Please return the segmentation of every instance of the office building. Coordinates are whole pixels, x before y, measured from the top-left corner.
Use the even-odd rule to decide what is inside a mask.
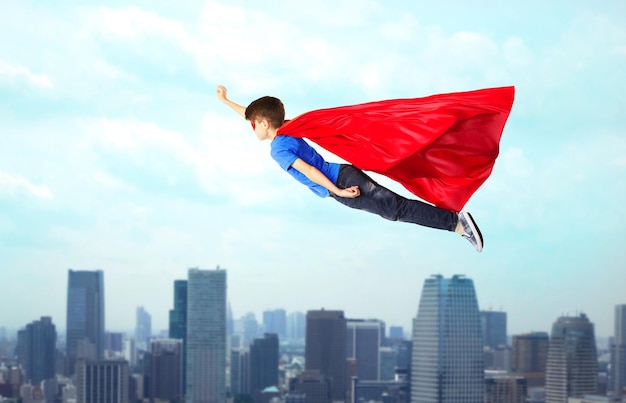
[[[248,349],[240,348],[231,349],[230,364],[230,392],[233,397],[245,394],[250,394],[250,354]]]
[[[279,378],[278,368],[279,354],[279,340],[277,334],[270,334],[266,333],[262,339],[255,339],[250,346],[250,390],[252,394],[256,394],[264,390],[269,387],[278,386]]]
[[[186,362],[187,356],[186,352],[187,326],[187,304],[188,284],[187,280],[174,280],[174,305],[173,309],[169,311],[169,338],[182,340],[183,356],[183,370],[182,377],[183,393],[186,387]]]
[[[346,321],[343,311],[321,310],[307,311],[305,354],[305,366],[306,370],[318,371],[332,380],[331,395],[332,400],[345,400],[345,396],[348,385],[346,377]]]
[[[416,403],[451,403],[456,402],[483,403],[484,376],[483,367],[483,341],[480,317],[473,281],[458,274],[449,279],[436,275],[426,280],[423,287],[418,310],[413,326],[413,350],[411,374],[411,402]]]
[[[124,338],[122,333],[118,332],[105,332],[105,350],[112,352],[116,352],[121,353],[123,350],[123,340]]]
[[[389,329],[389,339],[399,340],[403,340],[404,338],[404,330],[402,326],[390,326]]]
[[[356,376],[361,380],[380,380],[380,348],[383,344],[385,332],[385,323],[379,320],[349,319],[346,322],[346,358],[353,358],[356,360],[357,372]]]
[[[152,400],[161,400],[171,402],[183,402],[183,385],[182,380],[183,366],[183,355],[182,340],[172,339],[158,339],[152,341],[150,351],[144,355],[144,381],[146,384],[147,397]]]
[[[17,349],[18,357],[18,361],[24,370],[26,379],[33,385],[38,385],[44,380],[55,378],[56,345],[57,337],[56,329],[50,317],[43,317],[39,320],[31,323],[18,332],[18,344]]]
[[[87,361],[79,358],[76,368],[76,387],[77,403],[129,403],[129,379],[130,375],[129,366],[127,361]]]
[[[287,324],[287,339],[291,341],[302,341],[305,339],[306,331],[306,315],[301,312],[293,312],[288,315]]]
[[[614,397],[619,397],[626,396],[626,305],[615,305],[614,328],[614,339],[611,345],[611,368],[609,380],[609,390]]]
[[[169,339],[176,339],[185,340],[186,336],[187,318],[187,305],[188,283],[186,280],[176,280],[174,283],[174,308],[169,311]]]
[[[392,380],[395,378],[396,370],[398,367],[398,354],[396,350],[392,347],[380,347],[379,352],[380,361],[379,364],[379,380],[383,381],[386,380]]]
[[[549,343],[549,335],[545,332],[532,332],[527,334],[515,335],[512,339],[511,362],[511,370],[526,378],[527,384],[529,388],[545,386],[545,374]]]
[[[188,276],[187,323],[186,399],[188,403],[225,403],[226,399],[226,288],[227,280],[226,271],[219,268],[212,270],[203,270],[196,268],[189,269]]]
[[[144,351],[148,351],[150,347],[150,339],[152,334],[151,319],[151,315],[141,306],[136,308],[136,320],[135,335],[136,345],[139,350]]]
[[[597,387],[598,365],[594,331],[594,327],[585,314],[574,317],[560,317],[553,325],[550,338],[546,370],[546,403],[562,403],[567,402],[568,397],[582,397],[587,394],[595,394]]]
[[[483,345],[495,350],[501,345],[507,345],[507,317],[506,312],[490,311],[480,311],[481,326],[483,337]]]
[[[287,336],[287,317],[285,309],[276,309],[274,310],[267,310],[263,312],[263,318],[264,332],[276,334],[280,340],[285,340]]]
[[[66,351],[68,362],[68,374],[74,374],[76,361],[81,356],[80,351],[94,352],[97,359],[104,359],[105,327],[104,286],[103,272],[99,270],[95,271],[77,271],[69,269],[68,276],[66,342]],[[79,342],[83,347],[79,352]],[[93,346],[89,349],[87,345]]]

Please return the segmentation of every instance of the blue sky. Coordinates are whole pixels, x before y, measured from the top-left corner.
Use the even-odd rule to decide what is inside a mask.
[[[502,309],[508,312],[510,334],[548,330],[559,315],[586,312],[601,337],[612,334],[614,305],[626,303],[626,208],[626,5],[620,1],[495,2],[329,1],[299,2],[277,1],[187,1],[182,5],[167,1],[43,2],[15,0],[0,4],[0,113],[0,326],[16,328],[47,314],[64,329],[67,270],[105,270],[107,328],[122,331],[134,327],[134,309],[141,304],[152,315],[154,329],[166,328],[175,279],[185,278],[188,267],[214,268],[217,264],[228,270],[229,298],[235,317],[283,306],[286,310],[343,309],[348,317],[378,318],[410,330],[424,280],[432,274],[465,274],[474,280],[481,309]],[[467,242],[452,234],[390,221],[344,207],[330,199],[319,199],[283,172],[269,156],[269,143],[257,141],[248,125],[215,99],[215,86],[226,85],[233,100],[245,104],[264,94],[282,98],[291,117],[312,109],[392,98],[411,97],[505,85],[516,85],[516,100],[502,139],[501,152],[491,177],[467,204],[485,234],[485,251],[478,255]],[[376,176],[381,182],[402,194],[409,194],[392,181]]]

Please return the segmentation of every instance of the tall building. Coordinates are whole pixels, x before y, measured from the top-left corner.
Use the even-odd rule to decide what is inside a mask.
[[[278,370],[279,352],[279,339],[277,335],[266,333],[262,339],[255,339],[250,346],[250,390],[252,394],[258,393],[271,386],[278,386],[279,378]]]
[[[288,315],[287,322],[287,339],[293,341],[300,341],[305,339],[306,319],[306,315],[301,312],[293,312]]]
[[[66,352],[68,360],[68,374],[74,374],[76,361],[79,356],[79,342],[83,342],[83,345],[90,344],[98,359],[104,359],[105,327],[104,286],[103,274],[102,270],[92,271],[76,271],[69,269],[68,274],[66,345]]]
[[[183,396],[182,371],[183,358],[182,340],[172,339],[152,340],[150,351],[144,355],[144,382],[147,382],[147,397],[152,400],[161,400],[171,402],[183,402]]]
[[[267,310],[263,312],[263,316],[264,332],[276,334],[280,340],[285,340],[287,333],[287,317],[285,309],[276,309],[274,310]]]
[[[187,335],[186,388],[186,398],[188,403],[225,403],[226,397],[226,271],[219,268],[212,270],[203,270],[196,268],[189,269],[188,274]]]
[[[80,359],[77,364],[76,369],[76,381],[77,403],[129,403],[129,381],[130,373],[127,361],[88,361]]]
[[[231,306],[229,302],[227,305],[227,340],[231,340],[230,339],[234,334],[234,321]]]
[[[506,312],[490,311],[480,311],[481,325],[484,343],[484,346],[487,346],[495,350],[498,346],[507,344],[507,317]]]
[[[611,366],[610,383],[609,388],[613,395],[614,396],[626,396],[626,305],[615,305],[614,334],[614,341],[611,347]]]
[[[112,352],[123,352],[123,333],[119,332],[105,332],[105,350],[108,350]]]
[[[249,312],[244,315],[241,320],[242,330],[242,345],[245,346],[249,345],[253,340],[259,336],[259,324],[254,313]]]
[[[321,310],[307,311],[305,352],[305,367],[307,371],[317,371],[332,380],[331,393],[332,400],[345,400],[346,390],[348,386],[346,376],[346,321],[343,311],[329,311]]]
[[[585,314],[575,317],[560,317],[553,325],[549,345],[546,373],[546,403],[567,403],[568,397],[582,397],[586,394],[595,394],[597,389],[598,364],[594,331],[594,327]]]
[[[379,369],[379,380],[383,381],[386,380],[393,380],[396,374],[396,370],[398,367],[397,363],[398,359],[398,353],[393,347],[389,347],[385,346],[380,348],[379,353],[380,358]]]
[[[360,380],[380,380],[380,348],[383,344],[385,332],[385,323],[379,320],[348,319],[346,323],[346,358],[352,358],[356,359],[357,375]]]
[[[249,350],[242,348],[231,348],[230,365],[230,392],[235,398],[239,395],[246,394],[250,394],[250,357]]]
[[[389,331],[389,339],[401,340],[404,339],[404,330],[402,326],[390,326]]]
[[[527,334],[515,335],[512,339],[511,364],[511,369],[527,379],[528,387],[545,387],[545,375],[549,343],[549,337],[547,332],[532,332]]]
[[[141,306],[136,308],[136,319],[135,336],[137,348],[140,350],[145,351],[149,350],[150,344],[150,339],[152,334],[151,319],[151,315]]]
[[[187,316],[187,306],[188,284],[187,280],[176,280],[174,283],[174,308],[169,311],[169,338],[183,340],[186,338]]]
[[[39,385],[43,380],[55,378],[56,345],[57,335],[56,329],[50,317],[43,317],[38,321],[34,321],[18,332],[18,360],[25,372],[26,379],[33,385]]]
[[[425,280],[416,317],[413,323],[413,350],[411,376],[411,402],[416,403],[449,403],[456,402],[483,403],[484,374],[483,369],[483,343],[480,316],[473,281],[458,274],[449,279],[437,275]]]
[[[174,305],[173,309],[169,311],[169,338],[182,340],[183,356],[183,371],[182,375],[183,395],[186,387],[186,361],[187,357],[186,353],[187,343],[186,345],[187,333],[187,308],[188,280],[174,280]]]

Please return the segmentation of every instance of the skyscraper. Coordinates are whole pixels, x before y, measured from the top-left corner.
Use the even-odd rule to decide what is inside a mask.
[[[615,305],[614,334],[614,342],[611,346],[611,366],[610,383],[609,388],[615,397],[626,395],[626,305]]]
[[[306,320],[306,315],[301,312],[293,312],[288,315],[287,324],[287,339],[293,341],[299,341],[304,340],[305,336]]]
[[[513,336],[512,341],[511,366],[513,372],[518,372],[528,380],[527,384],[529,388],[536,387],[545,387],[545,375],[548,352],[549,340],[549,335],[545,332],[533,332],[530,333]]]
[[[242,345],[249,345],[253,340],[259,336],[259,324],[254,313],[248,312],[242,317],[240,322],[242,326],[242,332],[243,330],[242,339]]]
[[[498,346],[507,344],[507,317],[506,312],[490,311],[480,311],[481,322],[481,326],[484,342],[484,346],[487,346],[495,350]]]
[[[74,374],[79,342],[92,345],[98,359],[104,359],[105,327],[104,290],[103,272],[99,270],[95,271],[76,271],[69,269],[68,278],[66,342],[66,348],[69,368],[67,373]]]
[[[278,335],[266,333],[263,338],[254,340],[250,347],[250,390],[253,395],[261,392],[266,388],[272,386],[278,386],[279,376],[278,370],[279,352],[279,340]]]
[[[278,338],[282,340],[286,339],[287,330],[287,317],[285,309],[276,309],[274,310],[267,310],[263,312],[263,316],[264,332],[277,334]]]
[[[151,321],[151,315],[141,306],[136,308],[136,323],[135,334],[136,344],[138,349],[144,351],[148,351],[150,347],[150,339],[152,334]]]
[[[169,338],[182,340],[183,358],[183,371],[182,375],[183,395],[186,387],[186,362],[187,358],[186,351],[187,345],[186,341],[187,337],[187,309],[188,281],[186,280],[174,280],[174,305],[173,309],[169,311]]]
[[[385,332],[385,326],[384,322],[377,320],[348,319],[346,323],[347,326],[346,331],[346,358],[356,358],[357,374],[360,380],[380,380],[380,348],[383,343]]]
[[[546,403],[566,403],[569,397],[583,397],[583,395],[596,393],[597,387],[598,364],[594,331],[593,325],[585,314],[575,317],[560,317],[553,325],[549,345],[546,374]]]
[[[55,377],[56,346],[57,334],[55,326],[50,317],[43,317],[38,321],[34,321],[18,332],[18,356],[19,362],[25,370],[26,379],[33,385],[39,385],[44,379],[51,379]]]
[[[170,339],[152,340],[150,351],[144,355],[144,364],[146,377],[144,379],[147,384],[148,398],[173,402],[183,402],[182,374],[182,363],[183,365],[182,355],[183,351],[182,346],[182,340]]]
[[[187,280],[176,280],[174,283],[174,305],[173,309],[169,311],[169,337],[172,339],[179,339],[184,340],[186,337],[187,315],[187,304],[188,284]]]
[[[219,268],[212,270],[201,270],[197,268],[189,269],[188,274],[187,326],[186,399],[188,403],[224,403],[226,399],[226,271]]]
[[[425,280],[417,314],[413,324],[413,349],[411,383],[411,402],[416,403],[450,403],[454,402],[483,403],[484,376],[483,371],[483,343],[480,316],[473,281],[457,274],[448,280],[437,274]]]
[[[329,311],[328,310],[307,311],[305,354],[305,367],[307,371],[316,370],[332,380],[331,392],[332,400],[344,400],[347,387],[346,373],[346,322],[343,311]]]
[[[230,364],[230,392],[235,398],[239,395],[246,394],[250,394],[249,386],[250,382],[249,359],[250,357],[249,350],[242,348],[231,349]]]

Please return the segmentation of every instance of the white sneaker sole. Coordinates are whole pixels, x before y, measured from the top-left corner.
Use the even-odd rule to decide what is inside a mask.
[[[477,244],[476,248],[479,253],[482,251],[483,247],[483,240],[482,235],[469,212],[463,211],[465,212],[461,212],[471,229],[472,233],[472,234],[476,240]]]

